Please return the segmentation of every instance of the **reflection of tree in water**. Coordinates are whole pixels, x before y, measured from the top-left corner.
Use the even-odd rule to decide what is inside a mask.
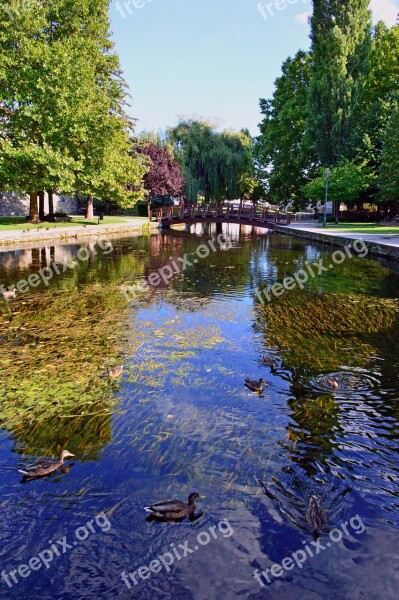
[[[118,360],[123,349],[125,324],[127,320],[128,307],[121,294],[115,294],[113,287],[87,284],[76,290],[72,289],[64,290],[51,289],[16,299],[10,307],[10,314],[4,304],[1,308],[3,358],[0,367],[0,397],[1,401],[0,424],[13,433],[18,443],[33,449],[54,450],[64,440],[66,445],[74,443],[85,452],[94,453],[110,439],[110,409],[112,401],[112,391],[103,375],[106,368]]]
[[[390,468],[392,447],[398,415],[396,399],[398,386],[397,366],[399,361],[397,342],[399,333],[398,302],[394,299],[363,295],[337,294],[314,295],[294,291],[264,307],[257,307],[262,319],[266,347],[271,347],[282,359],[281,376],[291,385],[291,398],[287,402],[290,418],[285,439],[280,442],[289,459],[274,477],[268,489],[290,519],[297,523],[301,521],[302,498],[314,493],[320,494],[328,506],[331,502],[337,510],[341,502],[349,502],[349,490],[362,488],[362,476],[352,481],[352,466],[341,446],[344,439],[349,448],[362,449],[361,460],[368,472],[364,474],[366,488],[369,477],[385,488],[393,486],[380,471],[373,449],[373,436],[378,436],[384,446],[387,473]],[[349,386],[342,385],[336,393],[327,390],[323,393],[313,387],[316,377],[336,371]],[[363,431],[374,430],[369,442]],[[357,410],[361,411],[355,421],[353,417]]]
[[[303,377],[323,372],[330,372],[355,362],[356,366],[368,367],[371,356],[375,356],[376,351],[383,350],[392,352],[390,345],[399,332],[399,316],[397,300],[356,295],[326,294],[319,296],[296,292],[292,292],[258,309],[264,324],[264,328],[267,344],[280,350],[283,358],[283,366]]]
[[[54,417],[44,421],[39,421],[31,425],[27,425],[14,431],[15,451],[25,454],[37,454],[38,450],[49,456],[58,456],[61,449],[68,448],[78,455],[80,461],[98,459],[100,452],[112,439],[111,414],[101,414],[96,416],[83,416],[70,418],[66,415],[62,417]]]
[[[287,428],[287,438],[282,442],[282,446],[286,449],[290,456],[290,460],[301,466],[309,478],[317,472],[316,463],[321,464],[326,463],[336,447],[337,440],[343,433],[339,418],[340,414],[339,406],[331,395],[327,395],[315,397],[310,395],[290,400],[288,404],[290,410],[289,415],[292,419]]]

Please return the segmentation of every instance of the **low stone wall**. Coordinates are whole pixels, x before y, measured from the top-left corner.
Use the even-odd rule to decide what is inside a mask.
[[[351,243],[353,243],[354,239],[341,236],[333,236],[315,232],[303,231],[298,229],[287,227],[277,226],[273,229],[277,233],[283,234],[320,243],[339,247],[343,247]],[[391,246],[375,243],[370,241],[362,240],[368,249],[370,255],[384,258],[388,260],[399,262],[399,248]],[[358,239],[363,239],[360,233]]]
[[[12,192],[0,193],[0,216],[16,216],[23,217],[29,215],[29,198],[28,196]],[[68,214],[77,214],[77,201],[76,197],[65,195],[54,195],[54,212],[65,212]],[[48,214],[48,195],[45,193],[45,214]]]

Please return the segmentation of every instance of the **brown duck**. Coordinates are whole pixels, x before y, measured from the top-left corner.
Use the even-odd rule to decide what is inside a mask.
[[[319,537],[321,531],[326,524],[327,520],[327,514],[321,506],[319,502],[317,497],[313,495],[310,500],[306,515],[306,519],[313,529],[315,537]]]
[[[64,462],[65,458],[70,457],[74,457],[74,455],[67,450],[63,450],[60,455],[60,457],[57,461],[51,460],[41,460],[18,471],[26,477],[31,478],[41,477],[52,474],[60,468],[64,466]]]
[[[166,519],[175,520],[183,518],[194,513],[196,509],[195,500],[205,498],[197,493],[191,493],[188,498],[188,504],[176,499],[158,502],[147,507],[143,508],[154,517],[161,519]]]
[[[340,388],[340,384],[337,378],[333,377],[329,378],[327,378],[326,381],[329,386],[334,389],[338,389]]]
[[[252,380],[246,377],[245,382],[245,386],[250,390],[254,392],[259,392],[259,393],[263,392],[264,388],[264,386],[269,384],[262,378],[260,378],[259,381]]]
[[[108,381],[111,381],[118,378],[122,375],[124,368],[124,366],[122,365],[111,369],[109,369],[107,373],[108,377]]]

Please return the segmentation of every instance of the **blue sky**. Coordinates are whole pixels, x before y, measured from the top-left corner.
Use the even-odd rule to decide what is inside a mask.
[[[132,96],[131,114],[139,119],[137,130],[158,130],[176,124],[179,115],[198,115],[214,118],[222,128],[248,128],[255,135],[261,118],[258,105],[259,98],[272,96],[274,79],[279,75],[282,62],[299,49],[309,49],[309,29],[307,17],[311,10],[311,0],[187,0],[113,0],[110,11],[114,40]],[[394,24],[396,15],[399,11],[399,0],[372,0],[375,19],[382,18],[390,24]]]

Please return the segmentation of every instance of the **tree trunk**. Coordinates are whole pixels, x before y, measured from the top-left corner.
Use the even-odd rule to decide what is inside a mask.
[[[94,218],[93,200],[93,196],[92,195],[88,195],[87,198],[87,205],[85,217],[86,220],[93,220]]]
[[[48,201],[49,211],[49,215],[52,216],[54,215],[54,203],[53,194],[53,190],[48,190]]]
[[[40,191],[39,193],[38,191],[39,205],[39,216],[40,220],[44,220],[45,214],[44,203],[45,199],[45,195],[44,191]]]
[[[37,192],[31,192],[30,195],[30,202],[29,217],[29,221],[32,222],[39,222],[38,205],[38,199]]]
[[[334,216],[337,223],[338,223],[339,217],[340,205],[340,201],[334,201],[333,204],[333,216]]]

